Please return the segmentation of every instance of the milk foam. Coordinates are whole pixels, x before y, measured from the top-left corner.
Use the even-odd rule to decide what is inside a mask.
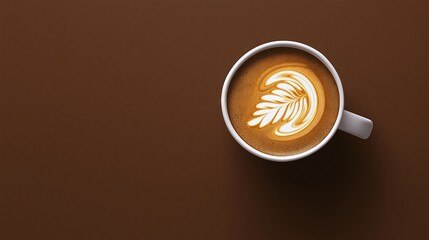
[[[312,121],[316,116],[318,105],[317,93],[311,81],[304,75],[296,71],[288,70],[284,70],[273,74],[264,83],[264,87],[272,87],[272,90],[267,94],[261,96],[260,101],[256,106],[256,109],[252,115],[254,118],[246,123],[252,127],[264,128],[270,124],[276,124],[273,134],[279,137],[291,136],[305,129]]]

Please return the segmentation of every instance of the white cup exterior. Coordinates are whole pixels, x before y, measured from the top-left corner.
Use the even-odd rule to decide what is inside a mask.
[[[333,66],[325,56],[315,49],[307,45],[298,42],[290,41],[276,41],[270,42],[258,46],[252,49],[245,54],[233,65],[226,78],[222,89],[221,100],[221,105],[223,117],[226,125],[233,138],[245,149],[254,155],[264,159],[279,162],[286,162],[300,159],[309,156],[323,147],[333,136],[337,130],[341,120],[344,109],[344,96],[342,84],[339,75]],[[254,55],[265,50],[272,48],[279,48],[277,47],[295,48],[309,53],[314,56],[324,64],[330,72],[334,78],[338,89],[339,97],[339,105],[337,118],[332,128],[328,134],[320,143],[308,150],[297,154],[281,156],[266,154],[252,147],[241,138],[235,130],[231,123],[228,112],[227,105],[227,95],[230,83],[234,75],[244,62]]]

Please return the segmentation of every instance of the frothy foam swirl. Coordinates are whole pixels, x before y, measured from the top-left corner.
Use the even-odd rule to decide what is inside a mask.
[[[256,106],[256,111],[252,114],[254,118],[247,123],[252,127],[257,126],[263,128],[270,124],[277,124],[273,134],[279,137],[284,137],[293,135],[303,130],[309,125],[316,115],[318,104],[316,91],[313,85],[309,79],[299,72],[288,70],[284,70],[274,74],[267,79],[264,86],[269,86],[276,83],[271,92],[260,97],[261,101]]]

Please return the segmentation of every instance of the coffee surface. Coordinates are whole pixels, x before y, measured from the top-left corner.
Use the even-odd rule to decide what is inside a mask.
[[[335,80],[330,72],[322,62],[312,55],[304,51],[292,48],[280,47],[266,50],[256,54],[246,61],[236,72],[230,84],[227,99],[228,112],[233,126],[241,138],[252,147],[262,152],[273,155],[282,156],[298,154],[312,148],[322,141],[330,131],[335,123],[339,108],[339,94]]]

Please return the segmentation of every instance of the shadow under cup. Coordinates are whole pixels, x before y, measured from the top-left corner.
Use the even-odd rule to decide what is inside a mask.
[[[268,160],[279,161],[289,161],[298,159],[309,155],[316,151],[329,141],[337,129],[342,115],[344,103],[343,92],[341,82],[337,73],[330,62],[318,51],[306,45],[300,43],[287,41],[265,43],[249,51],[235,63],[227,76],[223,87],[221,100],[223,117],[230,132],[239,144],[254,155]],[[278,131],[292,125],[293,120],[303,122],[307,120],[307,125],[296,133],[289,134]],[[317,109],[311,117],[309,115],[313,103],[317,103]],[[314,91],[317,96],[316,101],[311,99],[310,91]],[[304,85],[310,80],[312,85]]]

